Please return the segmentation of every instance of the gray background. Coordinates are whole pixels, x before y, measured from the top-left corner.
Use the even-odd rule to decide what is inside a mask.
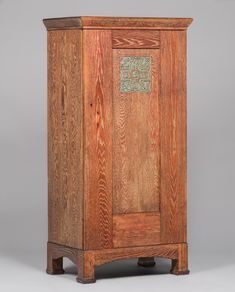
[[[215,266],[227,263],[217,259],[223,255],[233,255],[235,241],[234,222],[234,206],[235,202],[234,189],[235,174],[234,170],[235,128],[234,102],[235,94],[235,60],[234,56],[235,48],[234,32],[235,24],[235,0],[202,0],[198,1],[186,0],[172,1],[144,0],[140,1],[120,0],[116,1],[106,0],[93,1],[89,0],[68,0],[64,1],[52,0],[0,0],[0,122],[0,189],[0,256],[7,261],[8,258],[12,260],[42,272],[41,277],[46,277],[43,272],[45,265],[45,245],[47,238],[47,144],[46,140],[47,86],[46,30],[42,22],[42,18],[81,15],[179,17],[193,17],[194,21],[188,31],[188,237],[190,252],[191,265],[198,263],[198,272],[205,261],[203,257],[212,254]],[[0,278],[4,261],[0,259]],[[53,278],[54,285],[58,285],[57,279]]]

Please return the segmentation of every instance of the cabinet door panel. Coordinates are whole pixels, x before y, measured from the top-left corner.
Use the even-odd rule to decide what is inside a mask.
[[[159,50],[155,49],[113,49],[113,76],[114,80],[113,93],[113,214],[120,214],[159,211],[160,168],[160,145],[159,122],[159,99],[158,95],[159,59]]]

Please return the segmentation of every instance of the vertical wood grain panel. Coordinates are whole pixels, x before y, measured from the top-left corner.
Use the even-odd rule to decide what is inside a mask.
[[[186,241],[186,32],[182,31],[161,31],[160,37],[161,45],[161,75],[160,98],[161,118],[160,122],[161,132],[161,243],[182,242]]]
[[[49,227],[49,241],[58,243],[78,248],[82,248],[83,216],[83,187],[82,130],[82,109],[81,86],[81,31],[77,30],[66,30],[62,31],[54,31],[48,32],[48,205],[49,217],[48,221]]]
[[[159,122],[159,100],[158,93],[159,89],[158,85],[159,75],[159,50],[137,49],[113,49],[113,60],[114,79],[113,98],[113,182],[113,214],[121,214],[137,212],[144,212],[159,211],[160,166],[160,145]],[[141,92],[136,92],[120,93],[120,58],[125,56],[151,56],[151,92],[147,93]]]
[[[85,160],[84,190],[85,196],[85,249],[99,249],[112,247],[112,54],[111,31],[107,30],[85,30],[83,39],[84,49],[84,84],[84,120],[85,150],[84,148]]]

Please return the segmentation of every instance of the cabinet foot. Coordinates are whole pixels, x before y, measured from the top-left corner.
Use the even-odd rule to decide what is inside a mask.
[[[62,269],[56,269],[52,268],[54,269],[47,268],[46,271],[47,274],[53,275],[57,275],[64,274],[64,270]]]
[[[96,279],[82,279],[78,277],[77,276],[76,281],[83,284],[89,284],[97,282],[96,281]]]
[[[58,258],[54,255],[52,247],[48,244],[47,251],[47,267],[46,271],[48,274],[55,275],[63,274],[64,273],[63,266],[63,257],[58,257]]]
[[[175,275],[186,275],[190,273],[190,272],[188,269],[188,255],[187,244],[183,243],[184,244],[179,244],[178,251],[178,258],[172,260],[172,267],[170,272]]]
[[[96,282],[94,270],[95,270],[94,259],[93,255],[85,252],[86,253],[82,253],[78,254],[77,261],[77,265],[78,275],[76,279],[78,283],[79,282],[85,284],[95,283]]]
[[[151,267],[155,266],[155,262],[154,257],[142,257],[138,258],[138,265],[144,267]]]

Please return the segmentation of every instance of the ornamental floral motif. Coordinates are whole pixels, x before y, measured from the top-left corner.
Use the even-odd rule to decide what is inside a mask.
[[[135,92],[143,92],[147,93],[151,91],[151,57],[143,56],[126,56],[120,58],[120,90],[122,93]]]

